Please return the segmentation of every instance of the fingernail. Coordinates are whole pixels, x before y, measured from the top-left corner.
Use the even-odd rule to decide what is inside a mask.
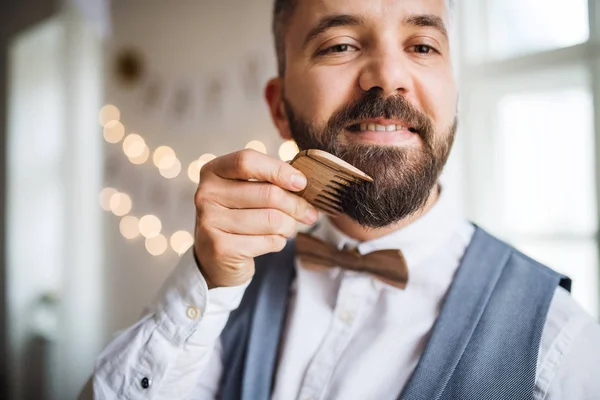
[[[305,188],[307,184],[307,180],[305,176],[301,174],[293,174],[291,178],[291,183],[294,188],[301,190]]]

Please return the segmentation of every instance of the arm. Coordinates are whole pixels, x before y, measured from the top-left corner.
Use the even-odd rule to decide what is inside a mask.
[[[203,394],[201,398],[214,398],[220,377],[220,358],[218,354],[218,339],[231,311],[238,307],[248,282],[240,286],[209,289],[195,262],[192,249],[182,257],[179,264],[165,283],[153,306],[141,320],[121,333],[107,346],[98,359],[93,376],[80,396],[80,400],[92,399],[186,399],[195,388]],[[205,370],[210,361],[211,370]]]
[[[542,338],[535,394],[535,399],[552,400],[590,400],[598,398],[600,391],[600,382],[597,367],[600,362],[600,325],[576,303],[564,289],[558,288],[552,303]]]
[[[200,182],[195,196],[196,222],[194,250],[190,250],[167,281],[150,312],[134,325],[123,332],[111,342],[98,359],[93,378],[93,387],[83,391],[89,396],[93,392],[95,399],[186,399],[200,381],[200,391],[210,387],[208,398],[217,387],[220,374],[213,372],[221,368],[216,360],[211,366],[211,371],[205,371],[208,362],[215,359],[213,350],[232,310],[238,307],[244,292],[254,274],[254,257],[283,249],[289,237],[293,236],[297,221],[312,225],[318,218],[318,211],[305,200],[292,192],[304,190],[307,183],[306,178],[298,171],[288,164],[252,150],[243,150],[214,159],[202,168]]]

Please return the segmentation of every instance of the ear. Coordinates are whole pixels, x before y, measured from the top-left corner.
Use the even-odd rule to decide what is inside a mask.
[[[292,137],[286,112],[283,100],[283,82],[281,78],[277,77],[278,78],[272,78],[267,84],[265,90],[265,98],[269,107],[272,119],[279,132],[281,137],[286,140],[291,140]]]

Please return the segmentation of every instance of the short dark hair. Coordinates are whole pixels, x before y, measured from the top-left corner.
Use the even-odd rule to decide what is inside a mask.
[[[278,72],[280,76],[283,76],[285,72],[285,42],[286,30],[298,0],[274,0],[273,17],[273,24],[272,26],[275,44],[275,47],[278,65]]]
[[[273,17],[272,28],[274,37],[276,54],[277,58],[279,76],[283,77],[286,67],[285,58],[285,39],[287,26],[289,25],[289,21],[298,2],[298,0],[274,0]],[[454,7],[454,0],[448,0],[448,4],[451,11]]]

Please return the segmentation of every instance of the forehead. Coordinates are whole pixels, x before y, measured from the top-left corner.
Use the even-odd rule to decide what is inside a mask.
[[[449,23],[450,11],[448,0],[298,0],[296,9],[294,13],[294,19],[304,28],[310,23],[328,15],[337,14],[357,15],[368,21],[384,23],[395,23],[399,24],[403,17],[413,14],[430,14],[440,17],[448,27]]]

